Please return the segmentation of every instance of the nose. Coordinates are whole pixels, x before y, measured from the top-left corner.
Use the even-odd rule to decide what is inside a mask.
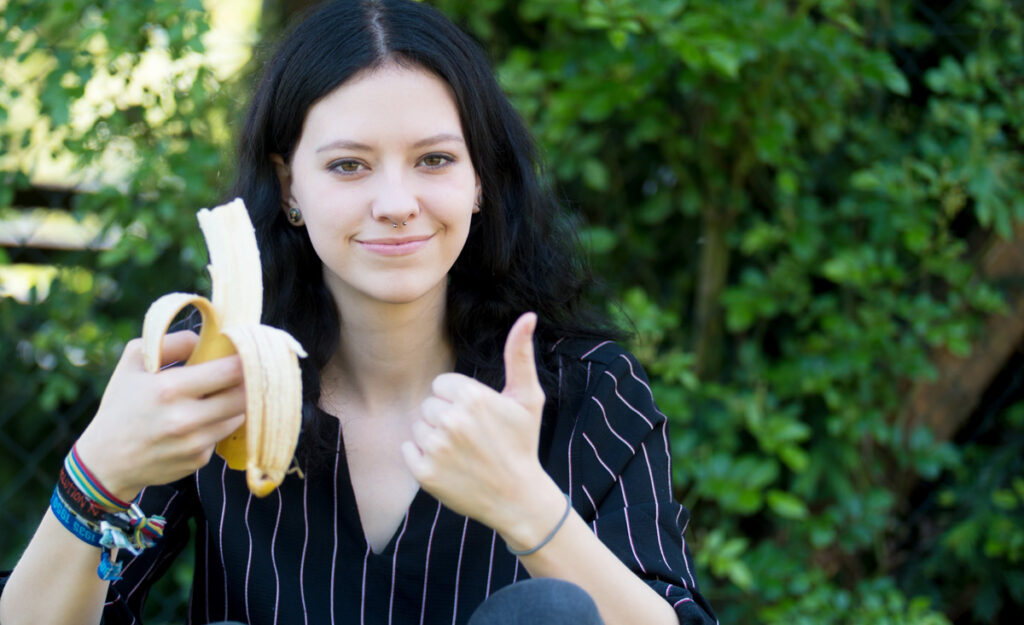
[[[381,177],[379,186],[373,200],[371,209],[373,218],[387,225],[400,226],[405,225],[420,212],[419,200],[415,191],[405,177],[400,174]]]

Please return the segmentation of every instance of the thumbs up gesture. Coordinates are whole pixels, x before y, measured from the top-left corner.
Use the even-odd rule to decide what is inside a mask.
[[[433,380],[432,395],[422,403],[420,419],[413,423],[413,440],[403,443],[402,451],[406,464],[421,486],[455,512],[467,515],[499,531],[515,519],[521,507],[528,504],[529,494],[534,488],[551,481],[541,466],[537,455],[541,421],[545,398],[536,370],[532,338],[537,321],[535,313],[524,313],[509,331],[504,351],[506,385],[500,393],[469,377],[453,373],[442,374]]]

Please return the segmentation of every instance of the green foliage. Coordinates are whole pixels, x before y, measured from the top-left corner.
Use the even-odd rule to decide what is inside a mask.
[[[637,331],[630,347],[647,367],[661,409],[671,417],[676,493],[694,513],[688,535],[705,589],[723,622],[931,624],[989,622],[1024,606],[1024,483],[1020,407],[991,416],[1005,434],[962,443],[899,419],[909,384],[935,376],[935,350],[969,354],[985,316],[1006,311],[1002,286],[979,279],[975,266],[987,240],[1010,237],[1024,213],[1024,23],[1020,1],[959,3],[939,15],[921,1],[803,0],[796,2],[691,0],[431,0],[476,35],[491,52],[503,85],[537,136],[552,184],[587,216],[583,238],[596,270],[621,296],[616,312]],[[73,153],[91,191],[75,196],[75,214],[96,215],[122,235],[113,250],[68,255],[48,297],[31,306],[0,299],[0,329],[13,357],[0,389],[10,412],[0,414],[4,437],[40,445],[51,458],[44,471],[23,471],[30,458],[0,456],[0,485],[33,484],[45,496],[57,458],[86,421],[124,341],[137,334],[144,307],[161,292],[193,286],[205,257],[192,214],[224,194],[230,161],[224,152],[237,123],[238,87],[198,59],[209,18],[198,3],[13,3],[3,12],[0,55],[20,68],[0,85],[0,153],[24,154],[37,147],[40,131],[14,123],[18,96],[35,102],[47,131]],[[146,90],[131,73],[154,51],[176,62],[172,71]],[[28,184],[22,167],[0,160],[0,206]],[[43,504],[25,497],[11,513],[31,527]],[[101,75],[119,94],[81,108]],[[0,541],[5,565],[27,534]]]
[[[674,470],[680,496],[695,514],[689,533],[712,601],[725,622],[943,623],[937,610],[957,612],[948,598],[962,591],[952,578],[898,589],[896,563],[909,557],[900,542],[912,484],[962,474],[964,490],[977,485],[966,450],[897,419],[909,383],[934,376],[934,350],[968,355],[985,316],[1006,310],[1001,290],[977,277],[978,242],[990,233],[1008,239],[1024,213],[1022,12],[1019,2],[965,3],[940,15],[920,2],[701,0],[478,3],[438,0],[434,4],[462,19],[492,51],[504,86],[539,137],[553,183],[588,215],[585,240],[599,274],[620,290],[624,313],[638,333],[632,347],[648,368],[661,407],[673,420]],[[986,508],[958,507],[945,524],[962,541],[939,543],[934,562],[948,561],[955,546],[980,570],[1013,556],[1024,523],[1008,509],[1018,501],[1010,481],[986,493]],[[994,610],[1020,604],[1019,583],[994,573],[987,588]],[[698,312],[708,301],[724,326],[703,325]],[[901,573],[926,566],[919,556],[904,565]],[[710,263],[723,263],[720,284]],[[702,356],[702,340],[719,353]]]
[[[941,482],[915,513],[925,519],[917,549],[921,565],[902,570],[906,586],[937,598],[949,588],[962,584],[962,580],[970,580],[977,589],[968,595],[962,589],[952,598],[952,609],[971,615],[976,622],[997,622],[999,613],[1008,614],[1005,594],[1018,606],[1024,598],[1024,513],[1024,402],[1017,402],[1005,410],[990,413],[962,448],[963,462]]]

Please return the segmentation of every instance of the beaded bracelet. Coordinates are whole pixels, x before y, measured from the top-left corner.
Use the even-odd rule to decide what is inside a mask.
[[[566,507],[560,520],[547,536],[536,546],[531,549],[521,551],[513,550],[506,542],[506,547],[509,552],[517,557],[530,555],[538,551],[552,540],[564,524],[568,517],[572,509],[570,497],[566,493]]]

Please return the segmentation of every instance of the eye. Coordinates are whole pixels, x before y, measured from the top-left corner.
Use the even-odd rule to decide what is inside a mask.
[[[454,162],[455,159],[450,155],[438,153],[431,153],[433,154],[428,154],[421,158],[420,162],[429,169],[438,169]]]
[[[357,160],[353,159],[342,159],[331,162],[328,166],[328,169],[333,172],[344,174],[355,174],[365,168],[364,164]]]

